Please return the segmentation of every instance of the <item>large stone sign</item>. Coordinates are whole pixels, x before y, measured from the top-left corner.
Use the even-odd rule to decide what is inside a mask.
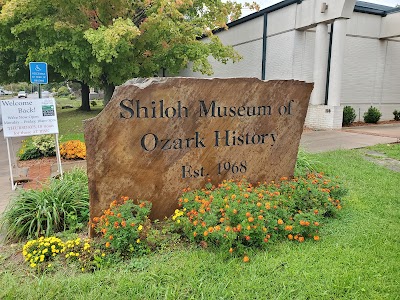
[[[270,81],[266,82],[253,78],[211,79],[179,78],[152,78],[139,83],[131,81],[117,88],[112,99],[98,116],[85,122],[85,137],[87,149],[87,166],[89,181],[91,218],[101,215],[103,210],[108,207],[111,201],[122,196],[151,201],[153,205],[151,217],[160,219],[166,216],[170,216],[177,207],[179,197],[183,189],[189,187],[193,189],[204,187],[208,181],[216,185],[226,179],[246,177],[249,182],[276,180],[283,176],[292,176],[310,95],[313,85],[297,81]]]

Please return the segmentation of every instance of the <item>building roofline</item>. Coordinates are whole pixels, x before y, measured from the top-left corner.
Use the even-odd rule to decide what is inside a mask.
[[[234,21],[227,24],[228,28],[230,28],[241,24],[259,17],[264,15],[286,7],[295,3],[300,4],[304,0],[285,0],[273,5]],[[400,11],[400,7],[392,8],[394,7],[385,6],[361,1],[357,1],[355,5],[354,12],[366,13],[369,14],[378,15],[383,17],[390,13],[394,13]],[[221,28],[213,32],[219,32],[225,30]]]

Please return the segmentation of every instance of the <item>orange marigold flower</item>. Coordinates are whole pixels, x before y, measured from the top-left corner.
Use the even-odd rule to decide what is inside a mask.
[[[121,213],[118,213],[117,216],[118,217],[120,218],[121,217]]]
[[[299,243],[304,242],[304,237],[300,236],[298,239],[298,241],[301,242]]]
[[[258,201],[256,205],[258,206],[256,207],[261,207],[263,205],[259,202]]]
[[[208,231],[204,231],[203,235],[206,236],[209,234]]]
[[[126,227],[126,222],[124,219],[121,223],[122,228],[123,227]]]
[[[266,243],[269,241],[268,238],[264,238],[263,241]]]
[[[293,229],[293,226],[287,225],[285,228],[285,230],[290,231]]]
[[[251,238],[250,236],[245,236],[245,238],[248,242]]]
[[[317,210],[318,209],[314,210],[314,214],[318,214],[320,212]]]
[[[229,251],[231,254],[233,252],[233,248],[230,248]]]
[[[319,236],[315,236],[313,237],[315,241],[319,241],[320,237],[319,239]]]
[[[104,228],[100,231],[104,234],[106,234],[107,230],[107,228]]]
[[[196,237],[197,235],[196,231],[195,233],[194,231],[193,236]]]
[[[203,220],[201,224],[202,227],[206,227],[206,224]]]
[[[249,217],[248,220],[250,223],[254,221],[254,218],[253,217]]]
[[[237,227],[236,227],[239,232],[242,230],[242,225],[240,224],[238,224]]]
[[[305,221],[304,220],[300,220],[300,222],[299,222],[301,226],[305,226]]]
[[[246,216],[247,218],[251,216],[251,213],[250,212],[246,212]]]
[[[245,199],[246,198],[249,198],[249,194],[245,193],[247,194],[244,194]]]
[[[280,225],[282,225],[284,223],[282,219],[278,219],[277,223]]]
[[[288,237],[289,240],[293,240],[293,235],[291,234],[289,234]]]
[[[234,195],[233,193],[231,196],[231,199],[235,199],[236,197],[235,193]]]
[[[233,214],[237,214],[239,212],[235,209],[233,209]]]
[[[224,218],[220,218],[219,222],[222,223],[223,223],[225,219]]]
[[[225,229],[226,233],[227,232],[231,231],[231,227],[230,226],[226,226]]]
[[[249,257],[247,255],[243,257],[243,262],[247,263],[248,262],[250,261]]]
[[[260,214],[258,217],[259,220],[262,220],[263,218],[262,214],[261,216]]]
[[[115,221],[117,222],[114,222],[114,227],[117,228],[119,227],[119,222]]]
[[[246,228],[247,230],[251,230],[251,226],[249,224]]]
[[[105,247],[106,245],[106,248],[110,247],[110,242],[106,242]]]
[[[214,228],[213,227],[209,227],[208,230],[211,234],[214,230]]]
[[[319,226],[319,222],[314,222],[315,227],[316,226]]]

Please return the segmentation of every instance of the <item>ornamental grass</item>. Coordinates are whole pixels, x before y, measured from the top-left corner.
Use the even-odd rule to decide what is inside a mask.
[[[88,181],[86,173],[83,169],[76,168],[64,174],[63,178],[54,178],[37,190],[19,190],[17,195],[10,203],[0,220],[1,229],[5,232],[5,239],[9,241],[18,241],[27,238],[38,238],[41,236],[49,237],[55,233],[68,230],[73,232],[82,229],[87,223],[89,219],[89,202]]]
[[[185,192],[179,200],[180,209],[176,210],[172,219],[188,239],[204,247],[213,246],[221,247],[231,254],[244,255],[245,263],[249,260],[246,254],[249,247],[267,248],[270,243],[279,240],[288,240],[302,243],[307,239],[316,241],[320,239],[319,230],[327,218],[334,217],[342,207],[341,199],[346,194],[346,190],[322,174],[309,174],[305,177],[297,177],[291,180],[282,177],[280,182],[265,183],[254,186],[244,180],[238,182],[232,181],[225,181],[216,187],[209,184],[206,189]]]

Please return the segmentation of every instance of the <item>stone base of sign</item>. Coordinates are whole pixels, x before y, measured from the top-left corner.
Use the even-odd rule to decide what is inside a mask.
[[[122,196],[127,196],[136,200],[150,200],[153,206],[150,218],[161,219],[172,214],[178,205],[178,199],[184,188],[196,189],[204,187],[208,181],[215,185],[226,179],[239,179],[246,177],[249,182],[269,181],[293,174],[301,134],[313,84],[295,81],[262,81],[252,78],[212,79],[184,78],[155,78],[138,82],[131,81],[117,88],[112,99],[98,116],[85,122],[85,138],[87,150],[87,168],[89,180],[90,204],[90,218],[100,216],[113,200]]]

